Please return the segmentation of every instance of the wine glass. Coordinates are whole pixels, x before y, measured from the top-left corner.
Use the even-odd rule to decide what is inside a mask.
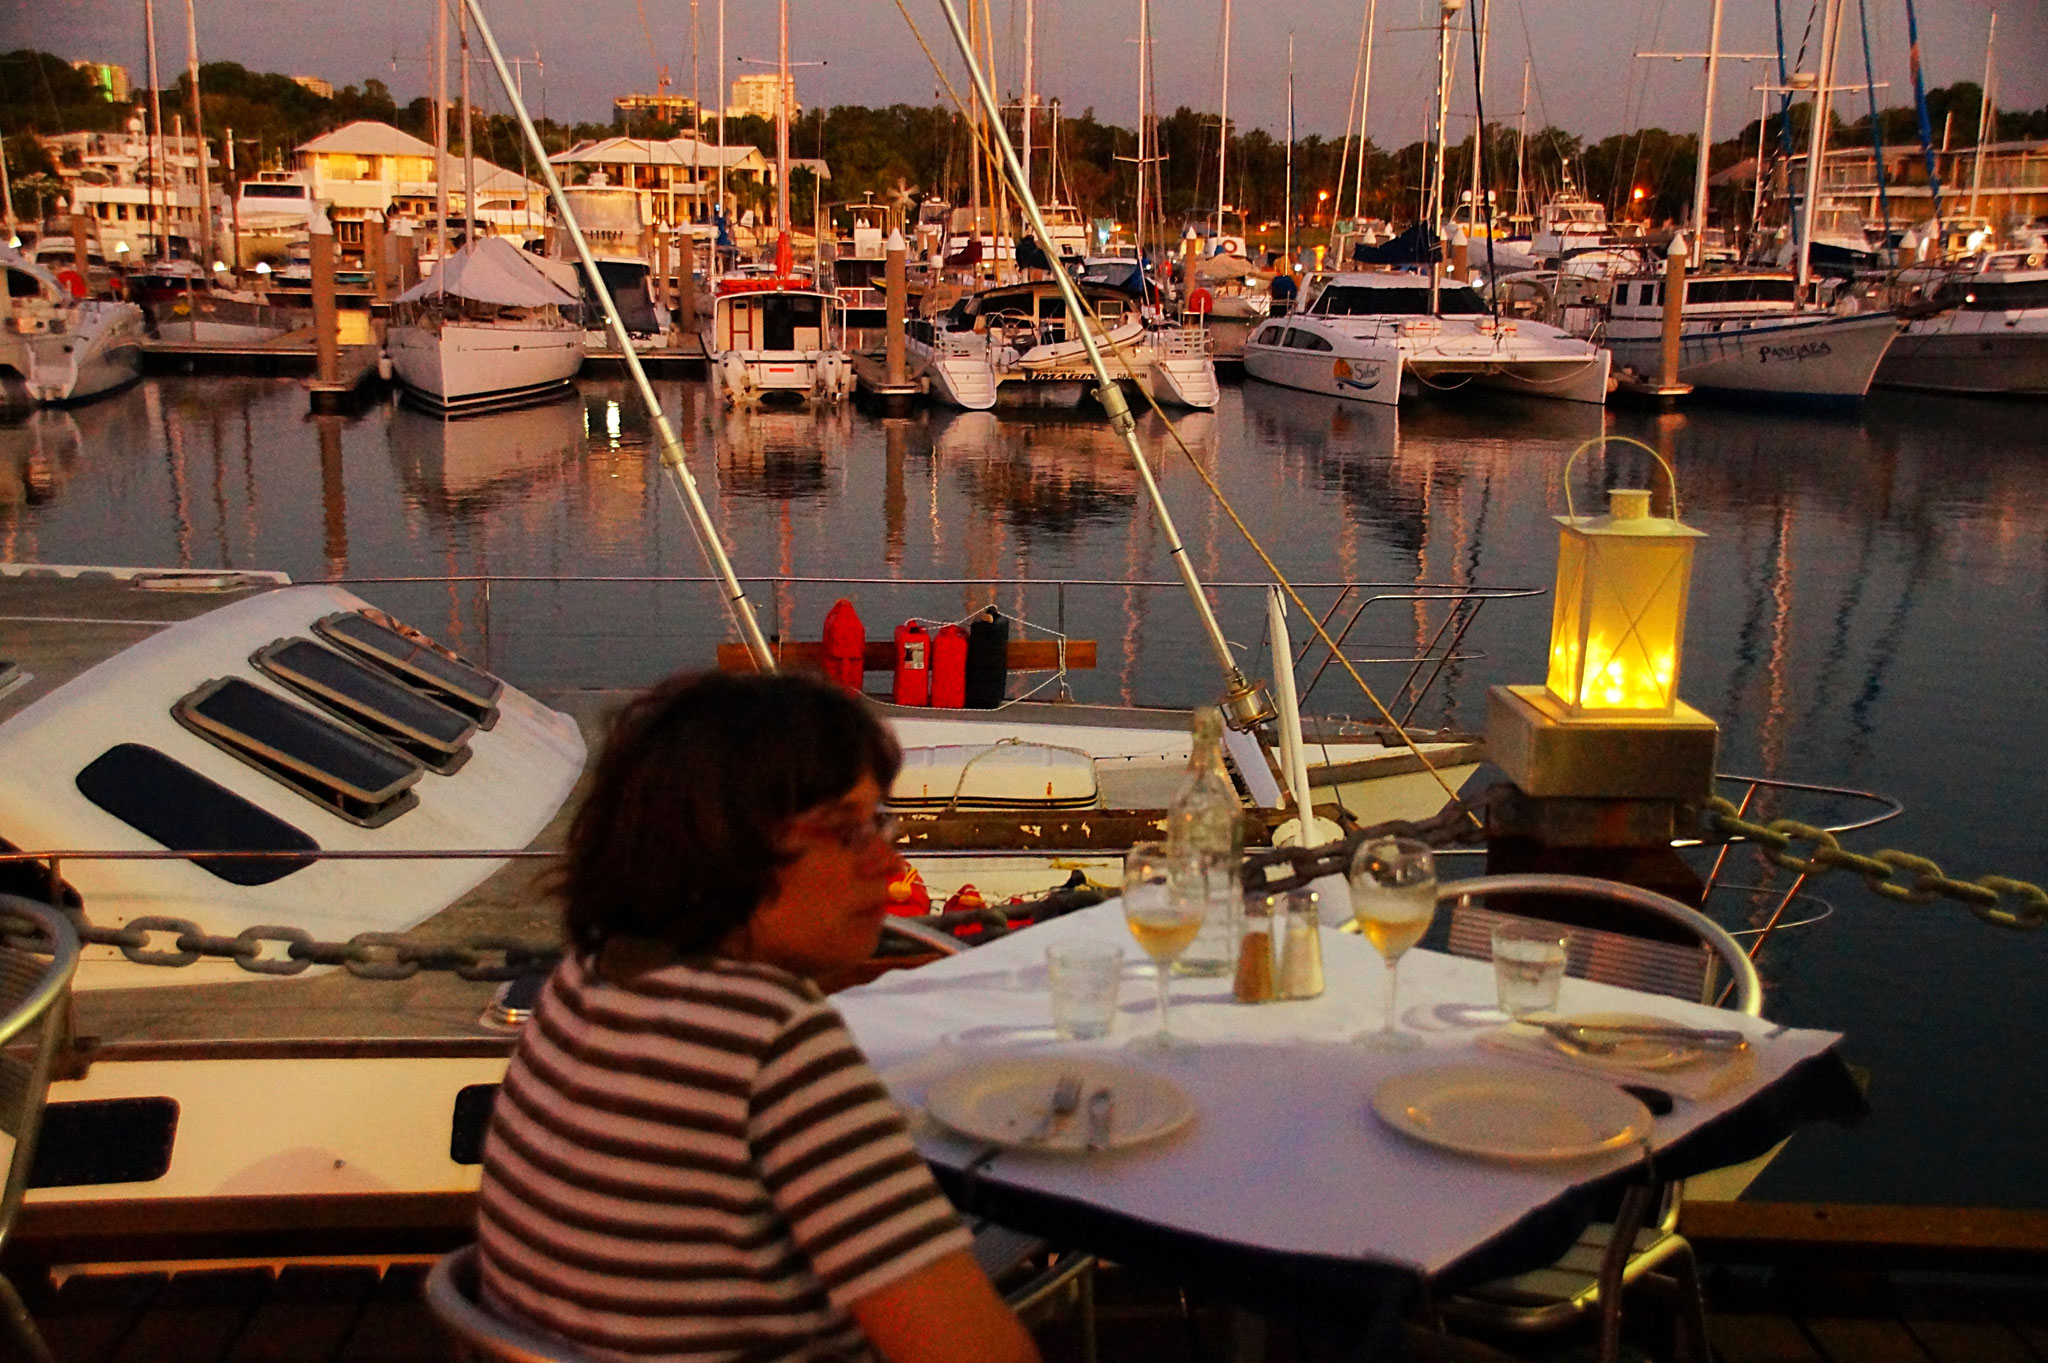
[[[1158,1027],[1155,1033],[1133,1044],[1157,1047],[1174,1045],[1168,1021],[1168,980],[1171,963],[1192,943],[1202,927],[1205,907],[1202,899],[1175,894],[1173,867],[1162,842],[1137,843],[1126,857],[1121,900],[1127,925],[1136,941],[1155,964]]]
[[[1357,1041],[1390,1050],[1413,1047],[1417,1039],[1397,1028],[1398,965],[1402,955],[1426,934],[1436,905],[1436,878],[1433,856],[1427,844],[1407,837],[1388,837],[1364,842],[1353,856],[1349,876],[1353,913],[1358,926],[1386,962],[1388,975],[1382,1028],[1359,1034]]]

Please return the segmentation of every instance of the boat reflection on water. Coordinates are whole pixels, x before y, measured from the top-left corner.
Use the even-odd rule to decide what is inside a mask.
[[[719,429],[718,462],[722,491],[733,496],[781,501],[821,498],[834,490],[833,465],[843,465],[852,430],[851,412],[844,404],[803,407],[742,407],[724,411]]]
[[[523,500],[535,487],[560,480],[583,458],[587,410],[584,402],[570,399],[512,411],[471,415],[453,421],[400,404],[392,408],[389,431],[390,453],[410,499],[434,516],[467,521],[500,504]]]
[[[0,526],[11,527],[16,512],[51,502],[82,460],[82,432],[72,412],[56,408],[37,408],[21,420],[0,424]]]

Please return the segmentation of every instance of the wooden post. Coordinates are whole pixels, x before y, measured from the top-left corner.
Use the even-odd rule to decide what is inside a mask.
[[[1449,235],[1451,259],[1449,274],[1460,281],[1469,281],[1469,240],[1462,227],[1454,224]]]
[[[397,278],[395,296],[402,294],[418,283],[418,243],[414,224],[410,218],[401,218],[395,229],[397,244],[396,274]]]
[[[324,211],[316,209],[309,219],[309,238],[312,279],[312,296],[316,345],[317,378],[323,384],[334,384],[339,382],[338,321],[336,301],[335,239],[332,225]]]
[[[373,211],[364,218],[364,262],[371,276],[373,305],[382,305],[388,301],[388,273],[384,237],[384,220],[382,215]]]
[[[1682,339],[1681,327],[1687,263],[1687,249],[1683,235],[1674,235],[1667,256],[1662,327],[1659,383],[1662,388],[1669,389],[1678,385]]]
[[[661,224],[657,223],[652,228],[654,239],[652,257],[654,268],[655,287],[652,296],[654,301],[669,307],[672,327],[674,323],[673,298],[669,265],[669,234],[663,230]]]
[[[688,332],[695,332],[697,324],[696,290],[694,285],[695,261],[695,236],[686,223],[685,227],[677,239],[678,258],[675,285],[676,291],[673,312],[679,328]]]
[[[907,310],[907,255],[905,242],[900,230],[892,229],[886,245],[885,281],[887,322],[885,348],[886,380],[893,387],[907,382],[905,338],[905,322]]]

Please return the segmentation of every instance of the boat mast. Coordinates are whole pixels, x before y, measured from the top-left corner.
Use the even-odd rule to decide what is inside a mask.
[[[156,256],[166,258],[169,252],[168,216],[173,201],[165,184],[168,147],[164,140],[154,20],[153,0],[144,0],[144,10],[148,73],[154,130],[151,139],[153,232]]]
[[[1283,258],[1288,260],[1291,273],[1293,257],[1291,232],[1292,226],[1294,125],[1294,34],[1290,30],[1288,39],[1287,101],[1283,231]]]
[[[474,185],[474,165],[471,128],[472,117],[470,56],[466,10],[458,11],[458,33],[461,64],[460,92],[463,123],[462,136],[462,150],[464,166],[465,222],[463,237],[465,244],[473,244],[477,235],[477,207]]]
[[[1990,129],[1995,127],[1993,92],[1994,68],[1994,53],[1997,12],[1992,10],[1987,35],[1984,75],[1980,97],[1980,113],[1975,151],[1973,155],[1973,167],[1969,214],[1973,220],[1978,216],[1983,164],[1983,155]]]
[[[775,660],[686,463],[680,441],[650,383],[608,287],[600,273],[545,148],[510,75],[509,69],[481,8],[481,0],[464,0],[503,88],[508,92],[526,141],[535,154],[547,188],[575,248],[590,287],[604,311],[612,337],[656,429],[661,448],[661,459],[671,474],[691,521],[699,546],[723,585],[728,609],[758,671],[776,671]]]
[[[1224,0],[1222,31],[1222,72],[1218,167],[1217,207],[1215,233],[1219,248],[1224,232],[1224,217],[1227,195],[1227,171],[1229,73],[1231,26],[1231,0]]]
[[[1444,212],[1445,166],[1450,75],[1450,49],[1453,35],[1452,18],[1463,8],[1464,0],[1440,0],[1439,45],[1436,110],[1436,146],[1426,211],[1423,220],[1425,232],[1438,234],[1438,245],[1433,249],[1430,274],[1430,313],[1438,313],[1443,260],[1441,240]]]
[[[1249,685],[1229,648],[1136,436],[1136,423],[1103,355],[1095,328],[1080,324],[1077,329],[1098,382],[1098,395],[1111,425],[1123,441],[1143,485],[1171,557],[1190,596],[1207,639],[1225,673],[1228,695],[1223,703],[1227,717],[1254,713],[1266,701],[1263,688]],[[998,106],[987,76],[975,56],[953,0],[939,0],[952,35],[968,67],[979,106],[992,113]],[[1022,182],[1022,169],[999,118],[993,132],[1010,180],[1021,189],[1022,208],[1033,229],[1043,240],[1049,240],[1049,232],[1036,198]],[[1052,275],[1072,318],[1083,319],[1089,315],[1072,277],[1065,270],[1054,270]]]
[[[1483,109],[1484,80],[1490,9],[1489,0],[1476,0],[1473,27],[1476,109]],[[1484,119],[1475,115],[1474,152],[1471,169],[1471,217],[1474,227],[1478,225],[1485,210],[1482,199],[1483,183],[1481,172],[1484,153]]]
[[[1035,0],[1025,0],[1025,16],[1023,62],[1022,130],[1022,158],[1027,187],[1032,183],[1033,160],[1035,21]]]
[[[439,289],[445,292],[445,267],[448,255],[447,217],[448,213],[448,175],[446,102],[447,98],[447,0],[435,0],[437,11],[437,31],[435,55],[436,75],[436,90],[434,106],[436,171],[436,223],[437,274],[444,276]]]
[[[1344,193],[1347,183],[1352,140],[1356,128],[1355,119],[1358,103],[1359,90],[1364,67],[1364,54],[1371,22],[1362,15],[1360,32],[1354,70],[1354,84],[1347,103],[1346,115],[1347,119],[1346,134],[1341,148],[1336,197],[1332,205],[1332,241],[1335,241],[1334,222],[1343,217]]]
[[[1149,0],[1139,0],[1137,87],[1137,131],[1135,221],[1134,234],[1142,277],[1145,263],[1144,235],[1146,216],[1146,182],[1147,160],[1146,98],[1150,33],[1149,18]]]
[[[717,21],[717,79],[714,91],[721,101],[718,116],[718,158],[716,174],[717,208],[716,217],[722,219],[726,211],[726,177],[725,32],[725,0],[718,0]],[[708,277],[714,280],[718,277],[721,254],[715,236]]]
[[[778,106],[777,121],[777,227],[779,235],[787,238],[789,230],[789,179],[788,124],[790,104],[788,42],[788,0],[779,0]]]
[[[1825,0],[1819,73],[1812,101],[1812,117],[1797,258],[1797,290],[1802,299],[1811,281],[1811,246],[1825,158],[1827,125],[1831,116],[1830,92],[1833,83],[1840,17],[1840,0]]]
[[[1705,83],[1695,179],[1690,221],[1694,236],[1694,263],[1698,261],[1708,214],[1708,183],[1714,107],[1720,55],[1720,42],[1724,0],[1712,0],[1709,43],[1705,59]]]
[[[1915,98],[1917,129],[1931,193],[1932,221],[1932,240],[1939,252],[1943,239],[1941,224],[1942,216],[1941,185],[1936,157],[1934,152],[1918,42],[1917,17],[1914,0],[1905,0],[1909,29],[1909,63]]]
[[[1515,201],[1515,218],[1526,219],[1525,191],[1526,135],[1526,120],[1531,63],[1529,59],[1525,57],[1520,116],[1518,120],[1518,132]]]
[[[1358,122],[1359,156],[1354,176],[1352,209],[1354,218],[1363,216],[1362,198],[1366,167],[1371,72],[1374,52],[1377,0],[1368,0],[1364,61]]]
[[[214,258],[211,224],[210,188],[207,167],[207,153],[202,121],[199,76],[199,61],[193,0],[185,0],[188,42],[188,70],[190,89],[190,101],[197,155],[197,171],[200,259],[202,268],[208,267]]]

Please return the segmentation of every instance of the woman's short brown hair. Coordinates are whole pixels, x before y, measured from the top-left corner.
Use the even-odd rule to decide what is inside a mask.
[[[614,718],[588,792],[573,821],[558,879],[567,934],[575,947],[592,952],[616,934],[659,939],[683,955],[708,952],[745,921],[773,890],[777,870],[790,859],[779,844],[792,817],[847,793],[867,775],[887,791],[900,765],[900,748],[864,700],[840,686],[804,674],[679,674],[633,701]]]

